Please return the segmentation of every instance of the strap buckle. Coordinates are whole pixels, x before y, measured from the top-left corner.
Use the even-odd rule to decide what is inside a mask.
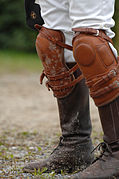
[[[96,30],[96,34],[95,35],[96,37],[99,36],[99,32],[100,34],[99,30]]]

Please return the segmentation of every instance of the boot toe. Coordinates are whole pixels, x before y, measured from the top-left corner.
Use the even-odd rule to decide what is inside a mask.
[[[41,168],[39,162],[34,162],[30,163],[23,167],[25,168],[21,169],[24,171],[22,172],[34,173],[35,171],[40,169]]]

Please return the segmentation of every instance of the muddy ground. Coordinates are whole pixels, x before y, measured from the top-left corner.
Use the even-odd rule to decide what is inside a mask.
[[[0,76],[0,178],[33,178],[36,174],[32,175],[28,174],[28,175],[23,173],[21,168],[23,167],[26,162],[37,159],[47,157],[53,149],[57,144],[61,132],[60,130],[58,116],[58,111],[56,103],[56,99],[52,96],[52,92],[50,92],[43,86],[39,85],[39,74],[26,73],[28,74],[6,74]],[[93,127],[93,131],[92,135],[94,143],[94,146],[98,144],[100,139],[102,139],[102,131],[100,125],[97,109],[94,104],[90,99],[91,109],[91,116]]]

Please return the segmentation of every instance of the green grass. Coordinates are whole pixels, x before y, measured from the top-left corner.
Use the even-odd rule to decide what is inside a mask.
[[[4,51],[0,51],[0,74],[9,73],[20,73],[25,72],[23,73],[32,72],[40,72],[42,68],[42,66],[41,62],[38,57],[37,54],[36,52],[36,54],[30,53],[21,52],[2,50]]]

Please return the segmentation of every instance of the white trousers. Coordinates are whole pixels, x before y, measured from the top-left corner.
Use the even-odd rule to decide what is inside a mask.
[[[102,29],[106,31],[107,35],[112,39],[115,35],[113,31],[111,29],[115,24],[114,20],[113,19],[115,0],[36,0],[35,2],[41,6],[41,14],[44,20],[45,24],[44,26],[51,29],[59,30],[63,31],[63,32],[65,36],[65,43],[72,45],[72,43],[73,33],[72,28],[85,27],[97,29]],[[64,52],[66,62],[70,62],[75,61],[73,57],[73,55],[71,51],[65,49]],[[116,56],[117,56],[117,52],[115,48],[110,44],[113,51]]]

